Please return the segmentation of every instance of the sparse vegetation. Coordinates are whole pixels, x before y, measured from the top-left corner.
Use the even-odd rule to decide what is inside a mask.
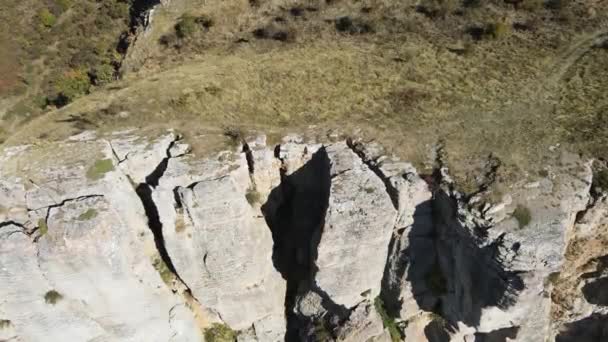
[[[90,86],[90,80],[88,75],[83,70],[72,70],[65,73],[56,83],[56,92],[57,94],[53,102],[59,106],[65,105],[71,102],[76,98],[85,94],[88,93]]]
[[[605,191],[608,191],[608,168],[606,168],[596,172],[593,178],[594,185],[600,188]]]
[[[101,160],[97,160],[87,171],[86,175],[89,180],[98,180],[104,177],[106,173],[115,170],[113,163],[111,159],[103,159]]]
[[[153,259],[152,264],[155,269],[156,269],[164,283],[168,285],[168,286],[172,286],[175,277],[173,273],[159,255]]]
[[[3,329],[9,328],[11,325],[12,324],[10,320],[4,319],[0,319],[0,330]]]
[[[90,220],[94,218],[98,215],[97,210],[94,209],[94,208],[90,208],[78,216],[77,220],[81,221],[85,221]]]
[[[63,299],[63,295],[58,292],[55,290],[51,290],[47,292],[46,292],[44,296],[44,299],[47,304],[55,305],[57,303],[61,300]]]
[[[397,342],[401,341],[401,333],[396,323],[394,318],[389,315],[385,308],[383,300],[379,296],[374,299],[374,305],[376,310],[380,316],[383,322],[384,327],[389,331],[391,338],[392,342]]]
[[[53,27],[58,19],[47,9],[45,8],[39,12],[38,17],[41,25],[47,28]]]
[[[45,218],[40,218],[37,225],[38,227],[39,235],[42,236],[46,235],[48,231],[48,226]]]
[[[181,49],[186,44],[184,40],[194,40],[199,37],[200,34],[208,31],[214,24],[213,20],[209,17],[205,15],[196,16],[189,14],[184,14],[174,26],[174,33],[163,35],[160,39],[160,44],[167,46],[173,46]]]
[[[517,220],[519,228],[521,229],[528,225],[531,221],[532,217],[531,214],[530,209],[525,206],[521,204],[518,204],[515,209],[513,213],[513,217]]]
[[[236,332],[229,327],[228,325],[224,324],[217,323],[213,323],[210,327],[204,330],[204,337],[206,342],[232,342],[236,341]]]
[[[247,189],[245,196],[248,202],[251,206],[254,206],[260,202],[261,196],[259,192],[253,187],[251,187]]]

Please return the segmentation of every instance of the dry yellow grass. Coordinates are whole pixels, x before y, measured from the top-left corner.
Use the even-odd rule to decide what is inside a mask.
[[[323,7],[313,0],[319,11],[305,11],[306,21],[293,15],[285,1],[266,2],[258,9],[250,9],[248,1],[226,2],[209,1],[203,6],[193,7],[191,0],[180,0],[170,8],[159,10],[153,21],[154,27],[141,42],[147,42],[144,49],[135,48],[129,61],[133,66],[146,59],[121,81],[98,91],[64,108],[32,121],[8,140],[10,144],[40,139],[59,139],[83,129],[113,130],[128,127],[173,127],[193,137],[202,132],[221,132],[223,127],[234,126],[277,134],[296,130],[322,135],[331,130],[378,139],[394,153],[423,166],[431,146],[441,141],[445,144],[449,164],[463,180],[476,172],[482,159],[492,153],[502,160],[508,174],[540,169],[549,146],[560,143],[571,149],[598,154],[603,140],[581,141],[572,105],[589,114],[592,110],[605,112],[607,82],[600,70],[608,59],[608,50],[593,48],[608,30],[606,19],[598,15],[568,24],[550,21],[537,23],[533,31],[514,30],[501,39],[487,39],[474,43],[465,31],[472,24],[528,22],[537,14],[505,7],[500,1],[479,9],[467,9],[461,17],[448,11],[444,18],[429,18],[415,10],[412,2],[371,1],[364,4],[349,2]],[[213,18],[215,23],[204,40],[181,54],[154,44],[161,35],[171,31],[174,20],[192,9]],[[255,40],[250,32],[278,16],[286,20],[285,28],[295,31],[295,41]],[[337,32],[332,20],[345,15],[370,23],[375,33],[356,35]],[[588,68],[598,75],[583,76],[582,87],[575,83],[579,68]],[[249,42],[235,43],[238,38],[246,38]],[[597,116],[583,122],[597,122]]]

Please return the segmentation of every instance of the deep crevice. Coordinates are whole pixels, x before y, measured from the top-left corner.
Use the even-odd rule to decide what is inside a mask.
[[[365,154],[363,150],[360,145],[354,142],[349,138],[346,142],[348,147],[358,156],[361,160],[383,183],[385,185],[386,191],[390,198],[394,208],[397,210],[399,209],[398,198],[398,191],[392,184],[389,177],[386,176],[380,168],[378,164],[375,160],[370,160]]]
[[[325,148],[320,148],[304,166],[289,175],[285,175],[285,169],[281,168],[281,182],[279,186],[272,190],[267,202],[262,206],[262,212],[271,231],[274,243],[272,257],[274,266],[281,274],[287,283],[285,302],[285,313],[287,325],[285,341],[300,341],[300,335],[307,323],[305,318],[298,315],[294,310],[298,296],[302,295],[310,291],[318,293],[324,300],[328,310],[335,309],[329,297],[314,284],[315,275],[318,270],[315,264],[317,256],[317,250],[322,234],[328,204],[331,181],[330,176],[330,162]]]
[[[252,175],[254,174],[254,160],[252,151],[247,143],[244,143],[242,149],[242,153],[245,153],[248,169],[249,174]]]

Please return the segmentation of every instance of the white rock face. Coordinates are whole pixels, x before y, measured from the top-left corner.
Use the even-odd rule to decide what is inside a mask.
[[[391,237],[397,213],[381,179],[344,143],[330,144],[326,149],[331,167],[330,171],[331,183],[327,212],[321,237],[317,249],[317,257],[315,263],[318,270],[314,279],[316,285],[330,297],[336,304],[351,308],[363,300],[362,294],[367,293],[374,297],[380,293],[380,287],[387,255],[387,247]]]
[[[590,190],[592,178],[590,165],[564,152],[560,168],[544,179],[523,182],[509,191],[498,205],[486,204],[479,194],[469,199],[455,191],[446,169],[438,170],[443,180],[418,174],[411,164],[386,156],[379,144],[348,140],[327,144],[308,142],[297,136],[287,136],[279,146],[267,146],[263,135],[221,152],[196,155],[174,131],[147,138],[142,132],[127,131],[103,136],[81,134],[63,142],[6,148],[0,154],[0,341],[202,341],[202,331],[217,322],[239,331],[237,341],[283,341],[286,337],[306,340],[387,341],[393,340],[379,313],[386,311],[396,321],[388,323],[410,341],[530,341],[585,342],[608,338],[604,328],[608,319],[608,256],[608,199]],[[385,304],[381,311],[372,304],[378,295]],[[204,145],[204,136],[193,138],[193,146]]]
[[[11,184],[1,196],[5,218],[15,223],[0,226],[0,319],[10,321],[10,332],[18,341],[168,341],[174,336],[180,336],[183,341],[201,340],[201,333],[192,316],[180,316],[179,321],[169,314],[181,301],[162,281],[151,261],[156,252],[143,207],[130,182],[116,167],[107,141],[74,140],[39,147],[31,146],[14,153],[3,153],[0,168],[0,178],[3,184]],[[29,211],[27,217],[21,213]]]

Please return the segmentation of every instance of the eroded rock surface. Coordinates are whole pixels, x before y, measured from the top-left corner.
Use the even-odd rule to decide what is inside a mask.
[[[264,136],[234,141],[221,152],[193,153],[189,145],[204,146],[205,136],[182,139],[175,131],[149,136],[134,130],[99,136],[84,133],[62,142],[5,148],[0,155],[0,340],[201,341],[204,330],[219,326],[236,331],[237,341],[500,341],[598,341],[606,338],[607,297],[606,238],[608,215],[607,197],[593,188],[590,164],[564,152],[559,167],[537,182],[516,184],[499,204],[489,205],[480,200],[487,184],[474,195],[459,194],[446,168],[439,166],[432,175],[420,175],[412,165],[390,156],[376,143],[353,140],[319,143],[288,135],[277,146],[267,146]]]

